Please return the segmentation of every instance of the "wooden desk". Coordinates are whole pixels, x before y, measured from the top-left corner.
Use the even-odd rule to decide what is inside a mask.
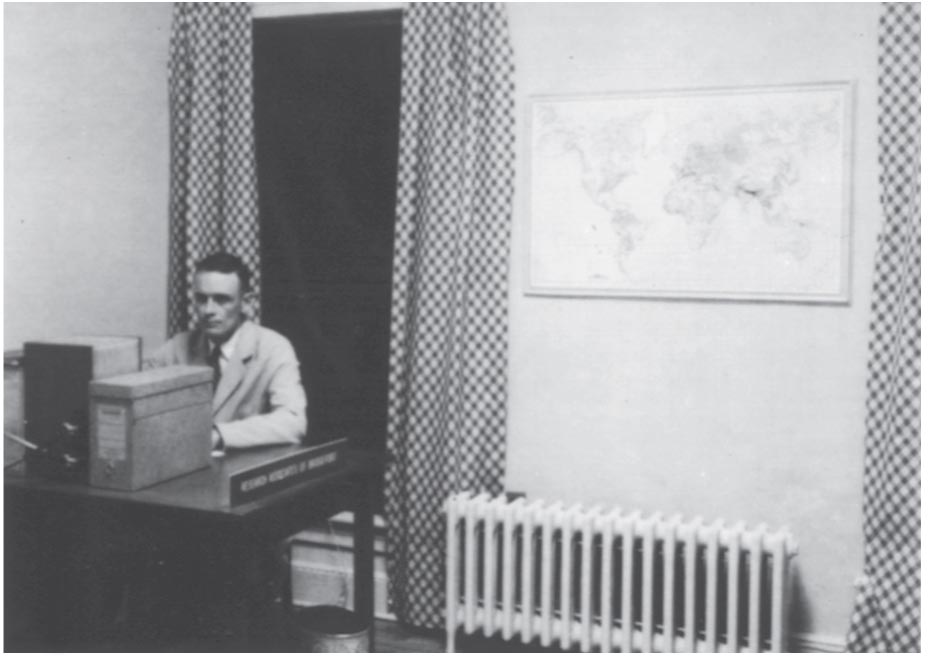
[[[68,557],[73,545],[61,543],[73,538],[61,534],[62,523],[76,524],[89,539],[91,549],[104,550],[111,546],[93,537],[104,523],[116,534],[137,535],[156,542],[220,545],[230,578],[222,582],[232,591],[228,616],[221,630],[209,637],[210,644],[241,652],[243,645],[255,646],[254,636],[256,609],[248,578],[259,558],[282,540],[306,527],[311,522],[347,510],[354,511],[354,561],[355,611],[369,622],[373,652],[374,584],[374,505],[381,466],[374,457],[359,453],[350,453],[343,468],[260,500],[231,508],[222,496],[222,478],[237,467],[235,454],[215,459],[210,467],[136,492],[112,491],[83,485],[49,481],[27,475],[20,466],[5,472],[5,503],[7,539],[10,535],[10,516],[14,517],[20,530],[27,527],[36,533],[40,560]],[[53,586],[66,589],[69,569],[76,566],[73,562],[42,578]],[[53,603],[56,592],[53,588],[39,603]],[[269,456],[287,451],[293,447],[270,448]],[[58,634],[50,637],[51,641],[67,641],[67,635]],[[6,568],[20,566],[10,562],[8,553]],[[92,568],[78,563],[77,567]]]

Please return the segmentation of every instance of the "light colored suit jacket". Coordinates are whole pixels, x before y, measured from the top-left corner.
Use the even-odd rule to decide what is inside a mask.
[[[306,396],[301,382],[298,362],[293,347],[285,336],[247,320],[240,326],[234,352],[224,369],[213,398],[213,421],[227,448],[239,448],[288,443],[299,444],[306,432]],[[146,368],[182,364],[207,366],[208,341],[200,331],[190,331],[175,335],[145,360]]]

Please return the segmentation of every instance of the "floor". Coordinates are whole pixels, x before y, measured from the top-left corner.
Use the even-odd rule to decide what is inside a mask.
[[[444,631],[425,631],[406,627],[394,622],[378,620],[376,624],[376,648],[378,652],[393,653],[445,653],[446,645]],[[486,638],[482,636],[464,636],[459,634],[455,641],[455,653],[565,653],[561,650],[542,647],[537,641],[524,645],[519,639],[507,641],[497,638]]]
[[[380,653],[443,653],[447,647],[443,632],[423,630],[406,627],[391,621],[377,620],[375,625],[376,651]],[[4,653],[42,653],[75,651],[104,653],[149,652],[151,648],[133,647],[131,643],[82,645],[77,649],[59,644],[49,644],[29,637],[27,633],[11,634],[8,630],[4,636]],[[457,636],[455,651],[461,653],[505,653],[526,652],[531,653],[550,652],[554,650],[540,648],[537,644],[523,645],[519,640],[506,642],[497,639]],[[260,647],[249,648],[248,652],[305,653],[313,650],[313,644],[295,635],[291,627],[286,627],[279,631],[279,638]],[[168,645],[160,645],[156,651],[163,653],[199,653],[216,651],[207,645],[184,642]],[[340,646],[345,647],[357,644],[344,641]],[[334,647],[324,651],[336,651]]]
[[[445,651],[445,644],[444,635],[431,632],[411,630],[393,622],[377,619],[375,628],[376,646],[377,651],[387,653],[437,653]]]

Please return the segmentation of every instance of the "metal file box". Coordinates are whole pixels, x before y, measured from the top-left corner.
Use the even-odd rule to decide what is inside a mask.
[[[74,336],[54,339],[29,341],[25,343],[23,379],[25,438],[38,448],[26,450],[26,465],[29,472],[50,478],[87,483],[88,478],[89,424],[88,418],[89,382],[93,379],[108,377],[139,371],[141,360],[141,339],[137,337],[115,336]]]
[[[90,386],[91,406],[90,410],[91,428],[90,484],[99,487],[124,490],[134,490],[208,466],[210,461],[212,416],[212,369],[208,367],[178,365],[93,381]]]

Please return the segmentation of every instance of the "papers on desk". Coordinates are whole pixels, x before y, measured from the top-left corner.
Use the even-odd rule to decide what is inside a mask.
[[[255,501],[330,472],[341,467],[344,463],[347,439],[338,439],[315,446],[295,449],[275,450],[271,455],[262,450],[246,456],[237,454],[234,458],[234,465],[226,456],[227,462],[223,469],[228,469],[228,499],[231,506]]]

